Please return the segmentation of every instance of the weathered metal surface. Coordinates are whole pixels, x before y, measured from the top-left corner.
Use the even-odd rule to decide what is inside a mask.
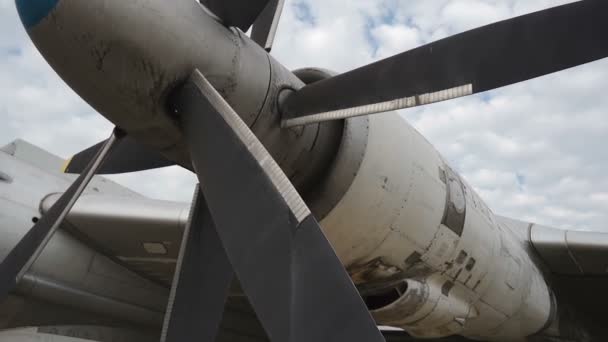
[[[428,310],[429,320],[403,323],[402,327],[414,335],[432,337],[447,336],[457,334],[484,340],[504,340],[521,338],[535,333],[544,328],[552,317],[553,303],[548,288],[538,267],[532,262],[524,245],[511,231],[497,222],[492,213],[470,186],[454,173],[447,179],[445,162],[422,136],[395,114],[387,113],[381,116],[369,117],[369,133],[361,164],[353,181],[338,203],[322,222],[323,229],[342,261],[358,280],[365,274],[365,283],[393,286],[400,279],[433,279],[433,289],[440,299],[434,309]],[[385,272],[360,271],[360,265],[374,265],[373,260],[382,260],[382,270],[399,269],[404,271],[388,279]],[[449,205],[458,213],[456,223],[445,219]],[[457,315],[446,321],[457,302],[458,312],[466,311],[472,314],[463,317]],[[396,310],[393,320],[400,320]],[[449,190],[456,198],[450,198]],[[375,285],[374,290],[383,288]],[[448,189],[450,181],[454,186]]]
[[[375,310],[372,310],[373,317],[378,321],[388,325],[395,326],[401,325],[400,320],[406,320],[415,314],[416,314],[429,298],[430,292],[428,284],[414,280],[405,280],[406,290],[396,301],[383,308]]]
[[[389,288],[396,286],[399,284],[403,283],[403,270],[395,266],[386,264],[380,257],[364,264],[358,265],[353,265],[347,268],[347,270],[353,282],[362,296],[369,294],[374,294],[378,292],[382,292]]]
[[[268,91],[268,96],[260,113],[251,125],[251,129],[291,181],[302,196],[306,199],[326,176],[326,172],[337,152],[343,132],[343,123],[334,123],[319,125],[313,125],[284,130],[279,128],[280,114],[277,107],[277,98],[283,89],[298,89],[305,84],[277,61],[269,55],[269,59],[271,70],[271,78]]]
[[[78,314],[74,315],[69,312],[91,312],[107,320],[132,322],[136,324],[157,325],[162,317],[167,290],[144,279],[84,244],[60,229],[50,240],[40,256],[32,266],[17,289],[17,293],[26,297],[41,300],[49,305],[58,307],[56,317],[40,317],[41,321],[59,320],[63,317],[68,321],[73,321]],[[45,195],[52,192],[64,191],[70,181],[70,177],[44,170],[4,153],[0,153],[0,168],[10,174],[14,175],[14,183],[0,183],[0,228],[2,235],[0,246],[0,257],[4,257],[22,237],[40,215],[39,208]],[[94,177],[91,187],[85,193],[97,193],[108,191],[126,196],[134,196],[132,192],[125,190],[114,192],[119,186]],[[40,310],[48,315],[52,315],[53,310]],[[89,317],[84,322],[94,322]],[[81,314],[83,318],[89,316]]]
[[[89,194],[82,197],[67,216],[67,222],[76,229],[79,235],[110,255],[114,256],[135,269],[165,284],[170,284],[178,254],[183,230],[189,214],[189,204],[154,200],[144,198],[97,194]],[[41,204],[41,208],[44,213],[57,198],[58,194],[53,194],[44,198]],[[146,248],[146,244],[160,244],[162,253],[153,253]]]
[[[446,198],[446,203],[444,215],[442,220],[442,224],[450,229],[459,236],[461,236],[464,228],[466,213],[466,201],[464,193],[464,187],[460,178],[448,165],[443,169],[439,170],[445,174],[440,174],[440,180],[445,178],[446,190],[447,193]]]
[[[467,320],[475,317],[465,299],[454,293],[447,295],[440,285],[444,281],[441,276],[435,275],[418,281],[407,280],[407,289],[399,299],[383,308],[371,312],[377,320],[393,326],[403,327],[414,336],[424,338],[443,337],[462,333]]]
[[[444,272],[435,289],[442,296],[457,296],[472,301],[471,311],[476,314],[468,318],[461,334],[487,339],[497,336],[521,335],[543,325],[550,311],[542,294],[546,289],[536,270],[526,263],[521,240],[509,237],[511,232],[496,224],[491,214],[467,184],[463,183],[467,207],[466,221],[461,238],[446,227],[443,233],[440,228],[446,205],[445,184],[437,170],[445,162],[440,158],[432,158],[426,164],[415,151],[427,151],[429,145],[423,138],[397,118],[383,118],[387,123],[381,124],[374,118],[369,121],[369,133],[358,170],[347,190],[323,222],[323,227],[338,255],[347,266],[374,264],[373,260],[381,258],[382,266],[377,268],[378,272],[353,272],[365,276],[364,282],[378,288],[399,282],[400,277],[430,276],[438,272]],[[150,276],[171,277],[175,263],[176,251],[188,205],[143,199],[127,194],[123,197],[95,195],[96,191],[92,191],[74,209],[72,220],[76,228],[91,226],[87,231],[109,247],[116,243],[117,255],[132,266],[138,265],[139,271]],[[62,175],[50,177],[40,170],[38,180],[51,186],[36,185],[43,192],[58,192],[69,183]],[[166,245],[167,255],[150,254],[142,245],[146,242]],[[538,312],[541,316],[534,318],[513,314],[511,310],[522,312]],[[520,263],[510,264],[502,261],[517,255]],[[39,199],[20,200],[35,208]],[[382,240],[375,240],[377,233],[385,229],[387,235]],[[430,202],[428,195],[434,193],[432,187],[442,190],[437,192],[434,202]],[[120,228],[126,224],[135,227],[131,234]],[[14,211],[26,223],[32,214],[18,214]],[[412,149],[412,154],[398,147],[405,144]],[[13,185],[22,186],[24,179],[16,178]],[[117,208],[117,198],[121,198],[125,208]],[[18,174],[12,167],[3,167],[10,174]],[[118,255],[118,251],[133,251],[127,255]],[[523,268],[517,274],[508,269]],[[523,330],[522,320],[531,327]],[[457,330],[442,330],[446,335]],[[409,165],[410,169],[400,169],[401,165]],[[416,323],[407,328],[414,332]],[[508,285],[514,286],[519,292],[514,292]],[[429,223],[424,223],[427,218],[435,218]],[[43,270],[54,267],[41,265]],[[117,242],[121,239],[125,241],[124,246]],[[370,249],[352,250],[353,247]],[[405,272],[391,272],[399,269]]]
[[[330,122],[318,125],[311,125],[318,128],[318,134],[312,147],[317,161],[316,174],[300,187],[305,189],[302,194],[307,203],[316,217],[321,220],[337,205],[351,185],[362,163],[367,144],[369,125],[367,118],[358,118],[350,120]],[[295,69],[294,74],[306,84],[314,83],[336,74],[331,71],[317,68]],[[305,167],[304,162],[294,166]],[[297,131],[302,128],[293,128]]]
[[[165,107],[166,96],[172,88],[183,80],[195,66],[204,71],[214,85],[248,123],[258,114],[266,98],[270,72],[266,52],[236,29],[227,29],[213,18],[195,1],[180,0],[169,3],[162,1],[118,1],[84,2],[76,0],[60,1],[45,20],[28,31],[37,47],[65,81],[78,91],[83,98],[103,115],[141,142],[160,150],[170,159],[184,165],[189,165],[179,130]]]
[[[75,0],[60,1],[47,18],[28,31],[35,44],[62,78],[99,112],[140,142],[160,151],[164,156],[180,165],[190,168],[190,158],[172,114],[166,107],[167,95],[182,82],[193,68],[198,68],[259,138],[298,189],[304,193],[320,178],[320,174],[327,168],[336,150],[341,134],[341,124],[326,125],[322,131],[318,125],[292,130],[281,130],[278,124],[280,120],[276,98],[283,87],[298,89],[304,84],[240,30],[226,28],[194,1],[180,0],[170,4],[162,0],[126,2],[116,0],[91,3],[85,3]],[[103,23],[114,22],[110,28]]]
[[[85,189],[103,162],[110,153],[113,146],[125,135],[116,128],[110,137],[99,151],[79,176],[60,197],[42,218],[33,220],[34,225],[25,233],[18,243],[13,246],[0,263],[0,299],[5,298],[10,293],[40,255],[55,232],[63,222],[69,211]]]

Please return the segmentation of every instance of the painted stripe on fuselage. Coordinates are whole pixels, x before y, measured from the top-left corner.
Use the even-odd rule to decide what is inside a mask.
[[[21,20],[26,29],[29,29],[35,26],[43,20],[56,6],[59,0],[16,0],[16,6]]]

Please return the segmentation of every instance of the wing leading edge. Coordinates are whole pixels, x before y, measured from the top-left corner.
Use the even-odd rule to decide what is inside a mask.
[[[567,338],[578,341],[608,341],[608,327],[604,319],[605,315],[605,309],[608,305],[608,237],[608,232],[586,231],[561,229],[504,218],[498,218],[530,246],[530,254],[536,259],[539,266],[544,272],[546,280],[551,288],[557,303],[557,317],[556,324],[548,331],[555,333],[561,338]]]

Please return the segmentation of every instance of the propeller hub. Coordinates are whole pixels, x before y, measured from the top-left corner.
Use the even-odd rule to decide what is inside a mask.
[[[16,0],[20,15],[34,44],[53,68],[71,88],[103,116],[141,142],[168,155],[183,154],[184,150],[181,131],[165,104],[172,89],[184,81],[194,68],[201,70],[215,87],[237,112],[245,116],[257,117],[267,97],[270,69],[267,53],[238,30],[226,28],[196,2],[189,0],[168,1],[162,0],[130,1],[116,0],[94,1],[70,0]],[[254,121],[243,117],[246,122]]]

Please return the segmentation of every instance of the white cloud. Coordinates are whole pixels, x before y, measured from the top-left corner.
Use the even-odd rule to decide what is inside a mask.
[[[444,6],[441,10],[440,22],[444,23],[448,23],[451,30],[460,32],[471,29],[509,18],[512,15],[508,1],[494,2],[478,0],[461,0],[459,1],[451,1]]]
[[[404,116],[429,139],[480,193],[496,213],[562,227],[588,228],[608,230],[608,150],[604,147],[608,142],[608,98],[603,94],[608,87],[608,61],[601,61],[478,96],[449,101],[403,112]],[[506,18],[569,2],[563,0],[287,0],[273,55],[290,68],[315,66],[345,71],[437,39]],[[110,132],[110,125],[77,96],[55,75],[29,41],[18,20],[13,0],[0,0],[0,114],[4,123],[0,128],[0,145],[20,136],[66,157],[102,139]],[[140,174],[119,176],[115,179],[151,196],[173,199],[189,200],[195,180],[187,171],[172,168]]]
[[[421,44],[421,39],[420,34],[417,28],[404,25],[396,25],[382,24],[371,29],[371,35],[377,44],[378,46],[375,56],[383,58],[391,56],[416,47]]]

